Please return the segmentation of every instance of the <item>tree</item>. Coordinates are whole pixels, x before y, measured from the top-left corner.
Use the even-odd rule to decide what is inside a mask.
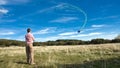
[[[116,39],[120,39],[120,34],[115,38]]]
[[[114,39],[110,42],[115,43],[120,43],[120,39]]]
[[[92,39],[90,43],[93,44],[101,44],[105,43],[104,39],[96,38],[98,39]]]

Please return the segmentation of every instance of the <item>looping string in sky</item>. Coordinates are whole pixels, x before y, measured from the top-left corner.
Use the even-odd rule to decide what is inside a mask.
[[[83,24],[80,28],[79,31],[82,31],[84,28],[87,22],[87,13],[79,7],[76,6],[68,3],[62,3],[62,6],[68,6],[77,10],[84,15],[84,19]]]

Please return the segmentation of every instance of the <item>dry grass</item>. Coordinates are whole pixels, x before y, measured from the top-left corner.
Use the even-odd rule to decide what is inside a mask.
[[[79,46],[81,45],[69,46],[40,46],[34,47],[35,53],[35,57],[36,65],[31,65],[33,66],[23,63],[24,64],[18,62],[20,61],[21,62],[26,62],[25,59],[26,59],[25,54],[25,47],[0,47],[0,66],[10,68],[29,68],[27,67],[32,68],[77,68],[75,67],[80,68],[110,68],[108,67],[113,68],[118,68],[116,67],[120,66],[120,62],[118,62],[120,60],[119,57],[120,59],[120,43],[116,43],[118,44],[105,44],[93,45],[95,46],[91,45],[85,45]],[[118,61],[115,61],[115,63],[116,64],[111,65],[115,67],[110,67],[112,62],[114,62],[114,61],[111,60],[115,60],[117,59]],[[102,63],[104,63],[102,67],[101,66]],[[118,64],[117,66],[116,63]],[[104,61],[101,61],[102,60]],[[15,62],[17,63],[14,63]],[[70,66],[72,67],[69,67]],[[90,66],[92,67],[89,67]]]
[[[106,50],[112,52],[110,51],[116,50],[120,50],[120,44],[118,43],[116,44],[106,44],[102,45],[104,44],[93,45],[95,46],[91,45],[81,45],[83,46],[78,45],[68,46],[70,45],[66,46],[36,46],[34,47],[35,53],[48,52],[48,53],[55,52],[59,52],[63,51],[67,53],[72,52],[70,53],[83,52],[90,52],[92,50],[97,50],[95,51],[102,50],[100,51]],[[25,47],[12,46],[10,47],[0,47],[0,52],[1,50],[0,55],[7,55],[5,54],[10,55],[12,54],[15,55],[20,54],[18,55],[23,54],[25,54]]]

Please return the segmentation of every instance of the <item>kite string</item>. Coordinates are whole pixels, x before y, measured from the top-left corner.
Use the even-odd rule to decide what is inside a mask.
[[[83,30],[83,29],[85,26],[87,22],[87,16],[86,12],[82,10],[82,9],[78,7],[68,3],[64,3],[64,5],[67,5],[76,9],[84,15],[84,22],[82,23],[84,23],[80,29],[80,31]]]

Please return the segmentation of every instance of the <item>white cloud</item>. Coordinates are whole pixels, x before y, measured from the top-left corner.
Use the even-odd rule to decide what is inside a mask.
[[[35,34],[44,34],[48,33],[49,29],[50,28],[45,28],[47,29],[40,30],[36,32],[32,33]]]
[[[103,33],[97,32],[92,32],[94,33],[85,34],[73,35],[69,36],[72,38],[76,38],[83,37],[93,36],[97,35],[101,35]]]
[[[69,37],[73,38],[76,38],[88,36],[87,34],[81,34],[79,35],[72,35]]]
[[[25,15],[21,17],[20,18],[20,19],[26,17],[32,16],[42,13],[49,11],[51,11],[55,9],[56,7],[60,8],[59,7],[61,4],[57,5],[51,7],[45,8],[41,10],[38,10],[32,13]]]
[[[97,38],[111,39],[113,39],[119,34],[115,33],[108,33],[110,34],[99,32],[91,32],[93,33],[90,33],[86,34],[88,33],[83,34],[79,34],[69,35],[57,35],[45,37],[37,37],[36,36],[35,41],[40,42],[50,41],[54,41],[60,39],[72,39],[85,40],[89,40]],[[17,40],[22,40],[23,41],[24,40],[24,36],[20,36],[22,37],[18,37]]]
[[[92,32],[94,33],[89,33],[88,36],[99,35],[103,33],[98,32]]]
[[[6,0],[0,0],[0,5],[4,5],[8,3],[7,2]]]
[[[25,15],[21,17],[20,18],[20,19],[26,17],[33,16],[41,13],[48,12],[52,12],[50,11],[55,12],[53,11],[57,9],[60,10],[66,10],[62,8],[66,8],[66,5],[64,3],[60,3],[60,4],[55,5],[47,8],[41,9],[29,14]],[[71,15],[69,16],[73,15],[77,15],[75,14],[70,14],[66,13],[68,14],[60,14],[63,15]],[[67,9],[66,11],[68,11]],[[72,11],[72,10],[71,9],[71,11]]]
[[[0,9],[0,14],[7,14],[9,11],[6,9]]]
[[[20,35],[22,36],[18,36],[15,38],[14,39],[22,41],[25,41],[25,35]]]
[[[69,22],[74,20],[78,20],[78,18],[76,17],[61,17],[63,18],[59,18],[51,21],[49,22],[53,22],[64,23]]]
[[[65,7],[64,4],[60,3],[62,4],[60,4],[47,8],[44,9],[39,11],[39,13],[45,12],[48,11],[55,10],[56,8],[61,9]]]
[[[48,41],[54,41],[60,38],[60,36],[49,36],[51,37],[39,38],[35,38],[35,41],[39,41],[43,42]]]
[[[98,28],[107,26],[105,25],[101,24],[103,25],[93,25],[90,27]]]
[[[102,20],[107,19],[112,19],[119,18],[119,15],[115,15],[113,16],[109,16],[96,18],[90,19],[90,21]]]
[[[7,20],[3,19],[1,20],[0,18],[0,23],[9,22],[15,22],[16,20],[15,19]]]
[[[77,34],[77,32],[67,32],[59,34],[60,36],[71,35]]]
[[[31,0],[0,0],[0,5],[4,5],[13,4],[18,4],[27,3]]]
[[[100,28],[90,28],[88,29],[84,29],[83,32],[88,31],[93,31],[98,29]]]
[[[107,34],[109,33],[96,32],[91,32],[93,33],[90,33],[86,34],[88,33],[83,34],[79,34],[69,35],[63,35],[65,36],[62,35],[50,36],[42,38],[43,37],[39,38],[36,38],[36,41],[43,41],[41,42],[48,41],[54,41],[60,39],[72,39],[85,40],[89,40],[97,38],[109,39],[113,39],[119,34],[115,33],[111,33]]]
[[[12,35],[16,33],[13,32],[1,32],[0,35]]]
[[[107,33],[102,34],[96,37],[107,39],[113,39],[119,34],[115,32],[116,33],[112,32],[109,32],[109,34]],[[94,36],[94,38],[95,38],[95,37]]]
[[[93,36],[97,36],[100,37],[98,36],[103,34],[104,33],[96,32],[95,32],[87,34],[74,34],[74,31],[72,35],[72,32],[71,34],[67,33],[69,34],[66,33],[66,35],[60,35],[60,34],[55,36],[51,36],[42,38],[36,38],[36,41],[43,41],[41,42],[48,41],[54,41],[60,39],[81,39],[82,40],[86,38],[89,39],[91,37],[92,37],[96,38]],[[93,38],[91,38],[91,39],[92,39]]]
[[[25,4],[29,2],[31,0],[7,0],[8,2],[8,4],[18,5],[21,4]]]
[[[54,28],[46,28],[35,32],[32,33],[34,34],[45,34],[54,32]]]

